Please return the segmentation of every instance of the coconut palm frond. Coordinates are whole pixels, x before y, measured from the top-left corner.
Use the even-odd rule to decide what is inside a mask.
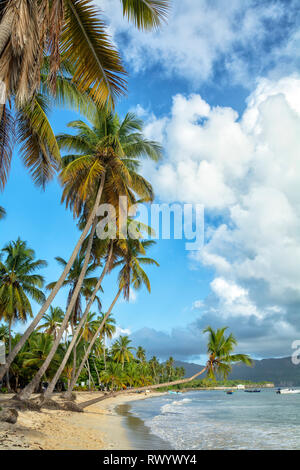
[[[65,0],[65,22],[61,38],[61,52],[67,60],[71,61],[74,65],[74,70],[73,81],[77,86],[80,92],[88,92],[95,102],[100,105],[113,104],[116,97],[125,93],[125,82],[124,78],[125,74],[118,52],[114,49],[110,40],[107,34],[104,22],[100,19],[98,10],[93,6],[89,0]]]

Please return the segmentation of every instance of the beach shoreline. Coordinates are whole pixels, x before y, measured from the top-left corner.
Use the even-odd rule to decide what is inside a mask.
[[[0,423],[0,450],[14,450],[18,449],[41,450],[132,450],[133,446],[126,424],[126,416],[117,412],[117,407],[128,404],[133,401],[142,400],[163,395],[167,392],[152,392],[148,394],[139,394],[131,392],[117,396],[108,398],[85,409],[84,413],[80,413],[58,410],[50,410],[44,409],[40,412],[32,411],[20,411],[17,424]],[[76,392],[77,403],[103,396],[103,392]],[[5,395],[0,397],[0,402],[10,397]]]

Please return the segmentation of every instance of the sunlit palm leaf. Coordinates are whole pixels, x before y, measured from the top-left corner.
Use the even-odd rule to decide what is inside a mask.
[[[61,53],[74,64],[74,71],[73,80],[78,87],[79,91],[84,92],[89,91],[90,95],[96,103],[103,105],[108,102],[113,103],[116,98],[125,92],[124,70],[118,53],[113,47],[107,34],[105,29],[105,25],[99,17],[99,13],[89,0],[65,0],[65,23],[61,39]]]
[[[14,142],[14,121],[6,106],[4,104],[2,116],[0,124],[0,190],[4,189],[8,176],[10,170],[12,154],[12,149]]]
[[[123,7],[123,14],[131,21],[140,29],[148,30],[159,27],[162,21],[165,21],[169,10],[170,4],[170,0],[121,0]]]
[[[25,165],[29,170],[35,184],[44,188],[47,182],[51,180],[56,172],[59,168],[61,163],[60,151],[53,131],[46,114],[47,110],[47,102],[44,96],[38,95],[31,104],[26,105],[18,110],[16,124],[17,122],[17,140],[21,145],[22,157]]]

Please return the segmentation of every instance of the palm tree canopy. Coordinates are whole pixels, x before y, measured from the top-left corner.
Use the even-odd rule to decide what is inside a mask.
[[[72,315],[71,320],[74,326],[78,321],[82,312],[82,297],[88,296],[92,289],[96,286],[99,277],[91,276],[98,267],[98,264],[91,262],[88,267],[85,276],[84,280],[78,296],[76,302]],[[85,258],[85,254],[81,251],[76,258],[71,269],[70,270],[66,279],[62,285],[69,288],[67,302],[68,307],[74,291],[84,263]],[[63,269],[67,263],[62,257],[56,257],[56,260]],[[56,281],[49,283],[46,287],[47,290],[52,290],[56,283]],[[98,295],[95,299],[97,303],[101,305]]]
[[[116,254],[121,258],[113,260],[112,267],[111,269],[122,266],[118,276],[119,284],[123,290],[124,298],[128,301],[130,294],[130,286],[132,285],[134,289],[139,290],[144,284],[150,294],[151,291],[151,287],[149,279],[146,273],[142,267],[142,264],[160,266],[154,259],[145,256],[146,250],[156,242],[152,240],[138,240],[130,238],[123,240],[118,240]]]
[[[226,378],[231,371],[233,363],[242,362],[250,367],[254,361],[246,354],[233,354],[237,341],[231,332],[227,337],[225,333],[228,327],[224,327],[220,329],[215,330],[210,326],[209,326],[203,330],[203,333],[207,333],[209,334],[207,346],[208,359],[207,366],[207,374],[208,378],[215,379],[215,375],[216,373],[222,377]]]
[[[111,203],[117,209],[120,195],[127,196],[130,204],[134,204],[136,200],[134,194],[147,201],[151,201],[153,197],[153,191],[149,182],[138,173],[141,157],[147,157],[153,160],[159,160],[162,155],[162,147],[156,142],[146,139],[143,135],[143,123],[132,113],[128,113],[122,121],[117,114],[115,114],[98,109],[90,120],[90,126],[82,121],[72,121],[67,125],[75,130],[76,134],[61,134],[57,136],[59,147],[67,152],[73,152],[63,157],[63,169],[60,176],[64,188],[62,200],[66,203],[66,207],[72,207],[75,217],[81,214],[88,208],[92,206],[100,184],[101,177],[105,172],[105,184],[101,202]]]
[[[126,336],[120,336],[118,340],[113,344],[112,349],[114,360],[123,364],[125,363],[123,362],[129,362],[130,360],[134,358],[134,357],[131,351],[135,350],[135,348],[130,346],[131,340]]]
[[[40,304],[46,300],[42,289],[44,282],[44,278],[35,272],[48,265],[45,260],[36,260],[34,251],[27,246],[26,242],[19,239],[17,241],[11,242],[3,248],[0,260],[0,316],[13,321],[17,319],[22,321],[26,321],[27,315],[32,316],[32,310],[29,297]]]

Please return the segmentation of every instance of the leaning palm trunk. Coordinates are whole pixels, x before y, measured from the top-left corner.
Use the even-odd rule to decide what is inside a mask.
[[[35,388],[48,368],[56,352],[69,321],[70,316],[73,310],[79,293],[83,283],[90,259],[91,252],[93,241],[94,235],[96,228],[97,219],[95,218],[89,237],[88,245],[83,266],[75,288],[73,293],[65,315],[64,319],[58,332],[57,337],[52,346],[51,350],[43,364],[32,380],[22,391],[19,395],[19,399],[28,399],[33,392]]]
[[[6,364],[0,367],[0,382],[3,377],[18,353],[25,344],[27,340],[32,333],[33,332],[45,313],[48,309],[62,286],[73,264],[84,241],[88,233],[93,222],[99,205],[103,190],[105,179],[105,173],[103,173],[95,204],[85,227],[68,262],[61,276],[54,287],[46,301],[40,310],[37,316],[36,316],[19,341],[7,358]]]
[[[101,286],[103,279],[107,272],[110,262],[112,254],[113,248],[113,244],[111,243],[110,251],[104,268],[87,305],[84,313],[81,319],[73,336],[72,340],[60,365],[56,373],[44,394],[44,398],[49,398],[51,394],[52,394],[56,384],[60,377],[72,351],[74,348],[74,353],[77,346],[77,339],[79,335],[87,317],[92,305]],[[75,375],[75,371],[72,371],[71,384],[72,382],[76,383]]]
[[[136,388],[131,389],[136,392],[141,391],[159,389],[157,388],[168,387],[178,385],[190,382],[194,380],[208,370],[205,366],[202,370],[191,377],[186,379],[177,380],[175,381],[158,384],[147,386]],[[116,392],[100,397],[81,403],[80,406],[83,409],[94,404],[104,400],[113,396],[113,397],[124,393],[128,393],[129,389],[127,389]]]
[[[74,387],[86,362],[87,361],[96,340],[100,334],[104,326],[106,321],[115,305],[122,291],[122,289],[120,288],[111,305],[108,311],[102,321],[100,325],[92,339],[88,347],[80,365],[77,371],[76,375],[74,379],[71,383],[68,390],[65,395],[66,398],[70,398]]]

